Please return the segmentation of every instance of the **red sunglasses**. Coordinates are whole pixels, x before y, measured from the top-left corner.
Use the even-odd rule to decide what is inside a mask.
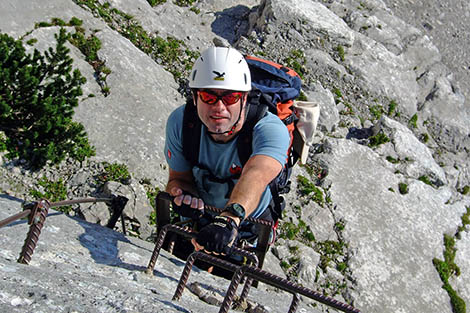
[[[202,101],[207,104],[212,105],[216,103],[220,100],[227,106],[232,105],[236,103],[242,98],[243,94],[242,92],[236,91],[229,91],[219,95],[215,93],[211,92],[207,90],[199,90],[198,93],[201,100]]]

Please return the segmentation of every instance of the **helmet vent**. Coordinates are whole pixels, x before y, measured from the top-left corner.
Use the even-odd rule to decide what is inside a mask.
[[[198,70],[194,70],[192,77],[193,82],[194,81],[197,71]]]

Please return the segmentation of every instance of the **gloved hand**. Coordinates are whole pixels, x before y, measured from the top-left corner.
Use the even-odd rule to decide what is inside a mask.
[[[194,220],[198,220],[204,213],[204,202],[200,199],[193,195],[189,193],[185,192],[178,188],[174,188],[171,193],[175,197],[173,201],[173,210],[181,216],[193,219]]]
[[[196,237],[196,241],[199,245],[204,247],[204,250],[210,253],[229,254],[231,253],[232,247],[237,237],[238,233],[238,227],[234,220],[227,216],[218,216],[214,218],[213,222],[202,228]]]
[[[199,220],[203,215],[205,210],[201,209],[193,208],[189,205],[184,203],[183,202],[180,206],[174,205],[173,210],[181,216],[193,219],[194,220]]]

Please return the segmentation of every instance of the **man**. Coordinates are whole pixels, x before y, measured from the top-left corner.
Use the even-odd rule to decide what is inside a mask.
[[[236,49],[223,47],[211,47],[203,52],[194,65],[189,80],[193,102],[185,105],[194,105],[202,125],[198,165],[193,167],[183,155],[182,135],[184,106],[177,108],[170,116],[167,123],[165,153],[169,169],[169,177],[166,191],[175,196],[174,201],[183,216],[195,216],[203,210],[205,204],[225,209],[212,223],[201,228],[196,239],[192,241],[196,249],[216,254],[228,254],[239,232],[239,228],[245,217],[251,216],[257,218],[266,216],[271,200],[271,195],[268,185],[281,171],[286,160],[289,143],[289,134],[287,129],[277,116],[268,113],[253,127],[252,154],[243,167],[237,153],[237,145],[238,135],[245,124],[250,105],[247,100],[251,85],[250,71],[244,58]]]

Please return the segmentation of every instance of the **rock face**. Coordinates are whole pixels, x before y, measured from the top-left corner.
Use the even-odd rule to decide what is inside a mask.
[[[93,34],[102,42],[98,57],[112,70],[105,80],[111,92],[104,96],[93,68],[77,48],[69,44],[75,67],[88,79],[75,118],[84,125],[98,155],[82,164],[69,162],[33,173],[21,166],[23,161],[2,159],[0,190],[1,219],[19,211],[18,199],[27,199],[41,177],[64,180],[69,198],[101,195],[120,194],[130,199],[124,213],[126,222],[144,239],[150,239],[155,228],[148,223],[152,209],[146,194],[148,185],[164,189],[167,177],[167,168],[163,152],[166,119],[173,109],[184,103],[184,81],[177,73],[185,68],[156,53],[145,53],[124,30],[129,21],[147,36],[176,39],[183,51],[200,52],[214,41],[236,47],[245,53],[261,55],[294,68],[302,75],[304,95],[311,101],[317,101],[321,108],[317,136],[306,166],[294,168],[291,193],[286,197],[288,206],[279,231],[281,237],[274,246],[264,268],[280,273],[303,284],[355,305],[364,312],[463,312],[450,304],[457,299],[442,288],[443,283],[433,261],[455,262],[461,275],[451,275],[448,281],[458,298],[470,306],[470,239],[469,235],[470,135],[467,74],[454,64],[449,45],[440,34],[450,34],[468,18],[468,10],[455,11],[450,3],[426,2],[425,11],[409,10],[421,1],[380,1],[242,0],[200,1],[192,7],[181,7],[171,1],[152,7],[145,1],[96,1],[93,7],[71,0],[16,1],[5,0],[0,3],[0,30],[16,38],[38,39],[31,48],[43,50],[52,45],[59,26],[35,28],[35,24],[57,18],[68,21],[74,16],[82,20],[87,35]],[[3,311],[128,311],[132,312],[217,311],[217,307],[205,304],[192,295],[173,303],[171,297],[182,263],[165,254],[155,279],[141,274],[151,254],[152,244],[90,223],[107,224],[111,211],[104,205],[75,207],[74,212],[89,222],[55,213],[50,217],[30,266],[19,265],[15,261],[27,229],[22,221],[0,230],[2,285],[0,303]],[[103,173],[103,161],[126,164],[133,177],[127,182],[99,184],[96,179]],[[289,305],[267,287],[252,294],[265,300],[264,307],[269,312],[287,312]],[[198,279],[224,293],[227,282],[197,271]],[[452,248],[444,244],[444,234],[454,240],[454,260],[445,260]],[[315,313],[312,301],[304,298],[302,309]],[[123,13],[110,21],[103,13],[111,11]],[[436,27],[444,19],[457,21],[444,27]],[[456,53],[468,53],[468,47],[459,47]],[[25,287],[17,292],[12,291],[18,283]]]
[[[441,56],[442,62],[448,66],[452,74],[459,83],[459,88],[458,93],[465,95],[467,106],[469,101],[470,89],[470,75],[469,66],[468,47],[470,40],[465,34],[470,19],[470,15],[469,11],[470,5],[467,1],[461,0],[454,1],[450,3],[438,1],[411,1],[403,0],[395,1],[384,0],[383,2],[393,11],[394,15],[401,18],[403,21],[416,27],[429,37],[433,43],[439,50]]]
[[[436,189],[420,181],[412,180],[400,174],[396,174],[394,168],[389,166],[384,158],[367,148],[353,144],[349,140],[339,139],[327,141],[327,152],[317,155],[318,162],[328,170],[328,179],[331,183],[328,190],[335,206],[333,212],[335,220],[345,220],[345,227],[342,234],[349,244],[348,251],[349,263],[355,283],[354,297],[359,307],[366,307],[374,313],[386,308],[390,310],[408,312],[449,311],[449,305],[446,300],[447,295],[441,287],[439,278],[436,274],[431,260],[442,252],[442,234],[455,232],[452,225],[459,224],[460,218],[470,204],[468,200],[448,204],[453,193],[447,187]],[[394,295],[399,299],[399,295],[409,300],[393,302],[388,297],[377,299],[378,294]],[[409,192],[403,195],[398,192],[400,182],[408,182]],[[368,194],[366,201],[363,194]]]
[[[224,294],[229,284],[227,280],[213,276],[194,267],[188,281],[188,285],[179,301],[171,301],[185,263],[163,251],[157,261],[154,271],[151,276],[145,273],[155,245],[77,218],[72,218],[51,209],[43,227],[29,265],[16,263],[29,228],[25,220],[17,221],[0,230],[0,271],[2,278],[0,282],[0,311],[7,312],[218,312]],[[251,288],[247,302],[258,312],[287,312],[291,301],[285,301],[279,294],[261,283],[258,288]],[[21,211],[21,201],[12,197],[0,196],[0,220]],[[300,310],[312,312],[321,312],[309,308],[301,303]],[[202,301],[199,297],[211,298],[215,305]],[[197,293],[196,282],[205,292]]]

